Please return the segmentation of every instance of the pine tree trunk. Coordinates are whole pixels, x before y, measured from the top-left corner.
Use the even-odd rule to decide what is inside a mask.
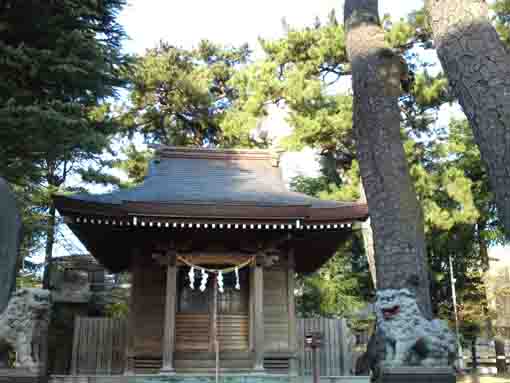
[[[399,57],[394,55],[387,47],[384,41],[384,34],[379,22],[377,0],[346,0],[344,9],[347,51],[352,65],[354,102],[354,128],[357,144],[357,152],[363,184],[366,191],[374,238],[378,289],[407,287],[415,292],[422,312],[427,317],[431,317],[429,282],[425,248],[423,216],[410,175],[401,139],[399,105],[401,64]]]
[[[48,226],[46,230],[45,260],[45,265],[43,277],[43,289],[49,289],[50,285],[51,263],[53,254],[53,250],[55,239],[56,213],[56,209],[53,203],[52,203],[49,210]]]
[[[505,229],[506,236],[510,239],[510,56],[507,52],[496,31],[488,19],[488,4],[483,0],[426,0],[426,8],[438,55],[451,87],[470,123],[483,160],[487,168],[491,186],[495,194],[498,213]]]

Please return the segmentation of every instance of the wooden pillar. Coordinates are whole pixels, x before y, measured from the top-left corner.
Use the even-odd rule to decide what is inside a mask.
[[[288,286],[288,303],[289,325],[289,350],[292,355],[289,361],[289,374],[293,376],[298,376],[297,355],[298,348],[297,341],[297,325],[296,316],[295,297],[294,293],[295,287],[295,261],[293,248],[288,252],[287,288]]]
[[[130,265],[131,281],[131,286],[129,300],[129,306],[127,330],[127,334],[126,355],[124,371],[124,375],[135,375],[134,361],[136,330],[136,301],[137,289],[139,286],[139,279],[142,271],[139,269],[142,255],[141,249],[137,248],[133,248],[131,255]]]
[[[164,325],[163,352],[163,365],[160,374],[175,374],[174,363],[175,335],[176,298],[177,296],[177,277],[176,256],[174,251],[167,253],[168,262],[167,267],[166,293]]]
[[[254,287],[253,291],[254,317],[253,327],[254,331],[254,370],[257,372],[264,372],[264,349],[265,345],[264,336],[264,322],[263,299],[264,290],[263,281],[264,276],[263,273],[263,262],[264,260],[262,256],[257,256],[254,269],[253,270],[254,275],[253,276]]]
[[[254,337],[255,327],[254,323],[255,321],[255,308],[254,301],[255,303],[254,292],[254,267],[251,267],[249,274],[249,348],[250,352],[254,352],[255,348],[255,335]]]

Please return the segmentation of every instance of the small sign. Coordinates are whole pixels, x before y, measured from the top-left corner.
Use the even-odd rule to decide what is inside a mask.
[[[305,338],[304,339],[306,348],[311,348],[313,349],[321,347],[323,338],[323,334],[320,332],[310,332],[305,334]]]

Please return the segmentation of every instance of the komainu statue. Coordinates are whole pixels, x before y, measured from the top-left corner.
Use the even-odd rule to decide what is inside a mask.
[[[50,294],[48,290],[37,289],[33,288],[25,288],[15,292],[8,304],[7,308],[0,315],[0,346],[9,347],[16,352],[16,360],[15,367],[35,371],[39,369],[40,365],[39,361],[41,332],[48,326],[50,310]]]
[[[412,366],[446,367],[454,363],[456,349],[456,341],[454,336],[450,331],[445,322],[437,319],[429,320],[422,316],[413,293],[407,289],[386,289],[378,291],[375,305],[378,348],[381,355],[380,366],[389,367]]]

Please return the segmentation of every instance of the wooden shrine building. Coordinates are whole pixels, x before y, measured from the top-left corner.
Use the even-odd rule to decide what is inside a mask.
[[[353,223],[367,218],[367,208],[364,204],[324,201],[287,190],[281,176],[278,157],[269,151],[255,150],[226,150],[159,147],[143,184],[132,188],[101,195],[81,194],[55,197],[56,206],[68,225],[98,261],[113,272],[130,271],[132,275],[131,297],[128,330],[127,374],[194,373],[215,371],[217,350],[222,373],[275,372],[292,375],[297,348],[296,337],[294,290],[294,274],[312,272],[324,264],[351,232]],[[209,276],[204,283],[202,267]],[[223,270],[221,278],[215,270]]]

